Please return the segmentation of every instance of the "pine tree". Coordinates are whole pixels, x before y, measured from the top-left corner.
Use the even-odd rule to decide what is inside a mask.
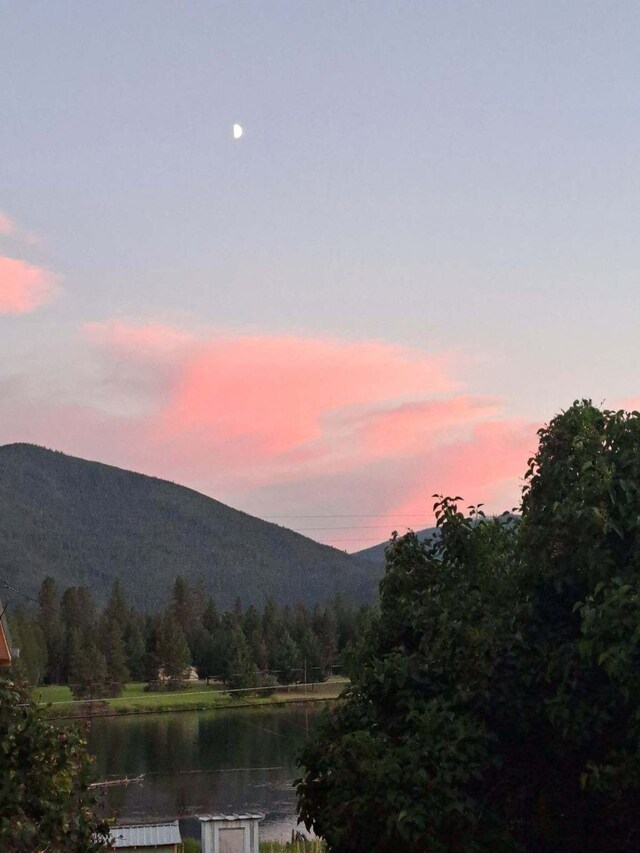
[[[250,649],[244,634],[239,626],[233,625],[230,630],[228,637],[228,645],[229,655],[227,663],[225,681],[230,689],[251,689],[259,686],[260,680],[258,669],[252,658]]]
[[[127,665],[132,680],[137,681],[145,680],[145,642],[141,622],[141,618],[132,610],[130,610],[128,622],[124,634],[124,641]]]
[[[121,625],[114,616],[105,611],[102,619],[101,630],[101,650],[106,660],[107,674],[106,682],[109,696],[118,696],[122,691],[123,684],[131,678],[128,670],[122,630]]]
[[[162,668],[171,688],[179,687],[184,681],[184,671],[191,665],[191,653],[183,632],[175,618],[171,609],[167,609],[163,615],[158,626],[156,653],[158,660],[158,666]]]
[[[55,580],[48,576],[43,582],[39,592],[38,623],[44,638],[47,654],[47,658],[44,679],[47,683],[60,683],[62,679],[64,660],[64,629],[61,619],[60,608]]]
[[[14,660],[12,668],[15,678],[35,686],[41,683],[46,671],[47,661],[47,648],[45,639],[37,618],[32,617],[21,607],[10,620],[11,635],[14,645],[20,650],[18,658]]]
[[[101,698],[108,695],[107,680],[107,666],[105,657],[98,647],[91,634],[86,631],[82,632],[79,628],[73,627],[69,633],[68,674],[69,685],[74,698]]]
[[[181,629],[186,638],[195,625],[194,608],[192,594],[187,581],[182,575],[178,575],[175,579],[172,591],[171,600],[171,609],[174,619]]]
[[[276,640],[273,652],[273,668],[278,680],[282,684],[289,684],[300,680],[302,675],[301,668],[300,650],[288,631],[286,629]]]
[[[214,599],[209,597],[201,619],[203,627],[213,636],[214,636],[220,625],[220,619]]]
[[[127,629],[131,616],[131,612],[129,608],[121,586],[120,579],[116,578],[113,584],[110,597],[104,612],[109,620],[115,620],[120,627],[124,635]]]

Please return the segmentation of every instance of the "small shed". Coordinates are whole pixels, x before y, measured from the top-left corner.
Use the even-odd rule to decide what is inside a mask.
[[[200,817],[202,846],[202,853],[259,853],[259,821],[264,818],[264,814],[258,813],[246,813],[226,815],[219,814]]]
[[[143,825],[115,826],[110,829],[111,845],[117,850],[128,851],[138,850],[157,851],[161,853],[177,853],[182,842],[178,821],[168,823]]]

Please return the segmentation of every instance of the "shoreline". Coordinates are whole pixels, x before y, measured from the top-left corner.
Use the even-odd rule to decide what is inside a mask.
[[[125,685],[125,692],[120,697],[91,700],[63,700],[42,701],[48,691],[54,695],[68,688],[58,686],[35,689],[33,693],[39,707],[46,709],[48,718],[59,720],[83,720],[156,714],[231,710],[249,708],[265,708],[288,705],[301,705],[335,701],[350,682],[346,679],[334,679],[320,684],[308,685],[306,692],[303,684],[282,690],[276,689],[272,695],[263,697],[256,695],[243,697],[239,702],[230,692],[219,689],[201,690],[205,685],[197,684],[198,692],[191,689],[173,692],[145,693],[140,683]]]

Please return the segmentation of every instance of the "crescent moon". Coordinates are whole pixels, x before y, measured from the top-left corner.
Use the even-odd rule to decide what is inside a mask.
[[[237,140],[241,138],[243,134],[243,129],[241,125],[237,123],[234,123],[233,128],[233,138]]]

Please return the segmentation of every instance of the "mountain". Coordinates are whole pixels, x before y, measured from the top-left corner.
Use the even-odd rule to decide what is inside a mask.
[[[388,544],[389,540],[384,542],[367,548],[354,553],[353,556],[357,558],[383,567],[385,562],[385,550]],[[436,531],[436,528],[428,528],[416,532],[420,540],[431,538]]]
[[[368,561],[381,567],[384,567],[385,557],[385,552],[389,539],[387,541],[359,551],[354,553],[353,556],[359,559]],[[418,537],[421,541],[432,538],[437,533],[437,528],[433,527],[416,531]],[[509,512],[505,512],[498,516],[490,516],[490,518],[497,518],[503,523],[514,523],[518,520],[519,516]]]
[[[61,589],[71,585],[88,585],[99,602],[104,604],[115,578],[119,577],[131,604],[147,611],[164,605],[176,574],[182,574],[193,583],[200,579],[222,608],[231,606],[238,595],[244,604],[262,605],[270,595],[280,604],[324,603],[339,591],[352,602],[372,601],[380,574],[369,562],[317,542],[285,528],[248,515],[190,489],[169,482],[27,444],[0,445],[0,579],[35,597],[44,576],[53,575]]]

